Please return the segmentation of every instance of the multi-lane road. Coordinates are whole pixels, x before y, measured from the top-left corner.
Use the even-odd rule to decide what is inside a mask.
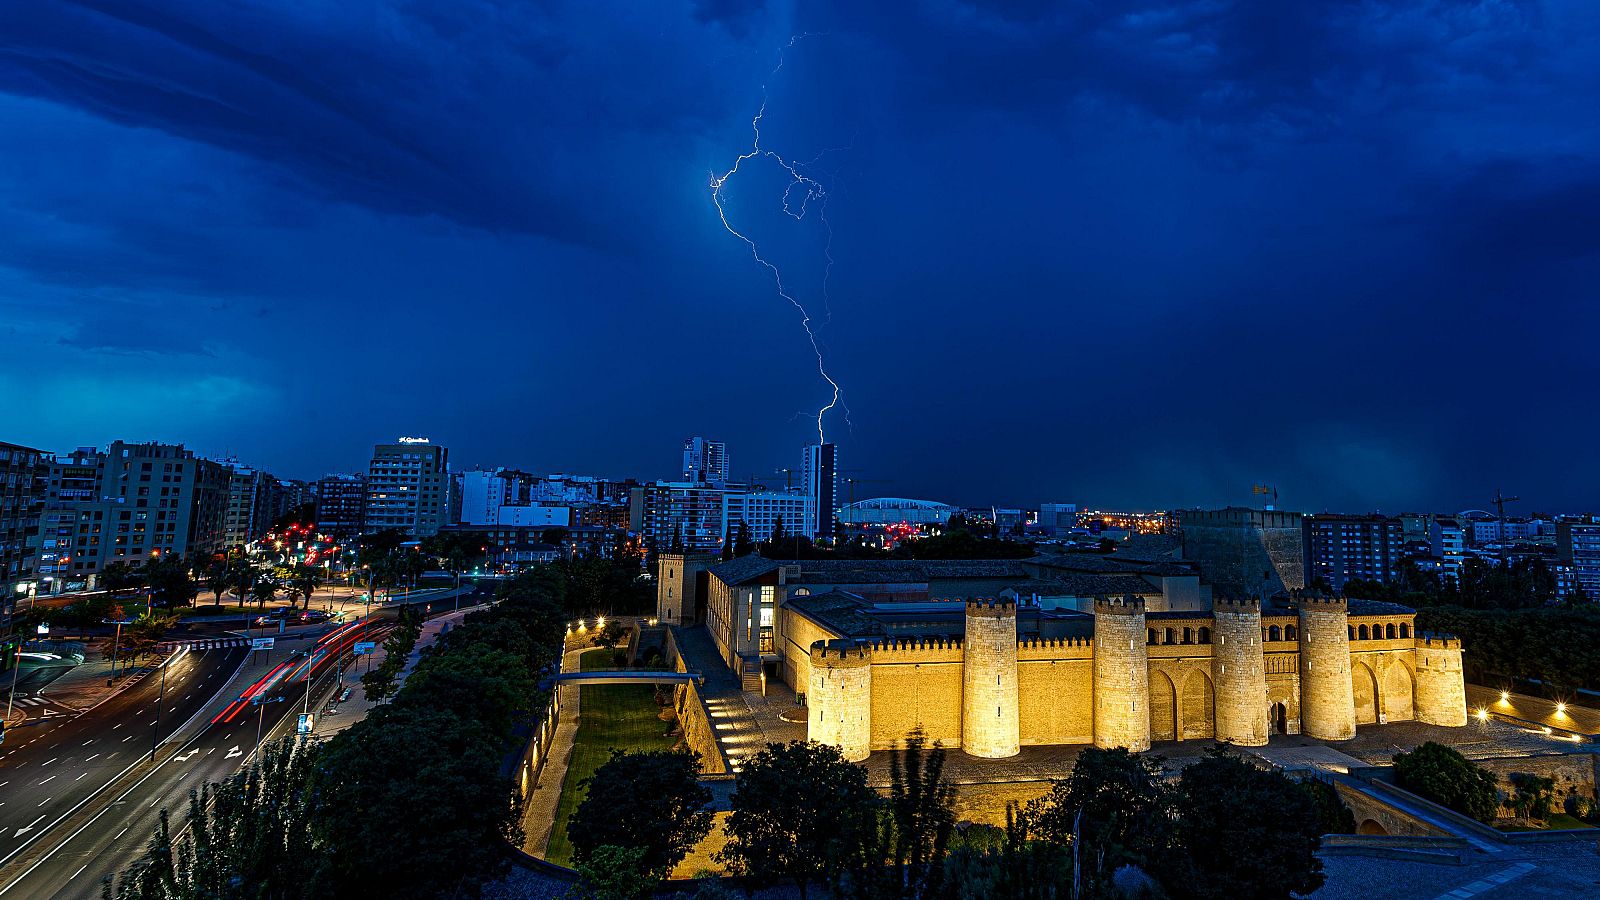
[[[244,647],[198,652],[178,651],[160,668],[81,715],[35,717],[7,731],[5,743],[0,748],[0,866],[4,866],[81,807],[93,795],[149,757],[153,748],[198,714],[239,668],[249,651]]]
[[[9,730],[0,758],[0,898],[99,898],[104,877],[124,872],[145,850],[163,809],[170,811],[175,836],[182,827],[189,792],[238,772],[258,744],[293,731],[298,713],[319,710],[341,685],[338,673],[352,661],[352,642],[380,637],[386,623],[369,629],[327,625],[293,629],[278,638],[278,647],[305,637],[304,653],[291,658],[279,655],[274,666],[251,664],[248,649],[228,640],[200,641],[174,655],[167,665],[164,691],[157,670],[79,717],[51,716]],[[428,615],[449,611],[455,600],[437,594],[414,601]],[[162,697],[159,726],[155,713],[158,695]],[[152,736],[159,736],[158,751],[152,756]],[[262,704],[249,703],[251,697],[275,701]],[[463,595],[476,593],[474,586],[464,585]],[[313,676],[308,694],[304,675]]]

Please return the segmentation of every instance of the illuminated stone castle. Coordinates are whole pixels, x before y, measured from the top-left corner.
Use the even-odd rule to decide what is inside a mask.
[[[1467,716],[1459,640],[1415,633],[1414,610],[1395,604],[1298,593],[1275,602],[1212,598],[1177,584],[1135,595],[1089,597],[1053,607],[1042,606],[1038,592],[1053,590],[1035,571],[1021,571],[1025,584],[984,599],[942,600],[916,595],[904,570],[874,582],[858,568],[805,574],[799,564],[736,561],[711,568],[707,625],[750,690],[787,684],[807,706],[809,738],[839,746],[851,760],[897,745],[912,731],[976,757],[1003,759],[1030,745],[1081,744],[1146,750],[1159,741],[1214,739],[1247,746],[1263,746],[1274,732],[1337,740],[1353,737],[1357,725],[1413,720],[1448,726],[1465,725]],[[961,575],[974,583],[998,577],[976,564]]]
[[[1015,755],[1024,744],[1079,744],[1147,750],[1153,741],[1210,738],[1246,746],[1264,745],[1272,733],[1302,733],[1331,741],[1351,738],[1358,724],[1414,720],[1453,727],[1466,724],[1466,710],[1459,640],[1415,634],[1412,610],[1366,608],[1363,602],[1302,595],[1288,608],[1263,609],[1256,600],[1218,601],[1210,618],[1150,616],[1139,597],[1095,602],[1092,637],[1056,639],[1018,637],[1016,604],[1008,599],[965,601],[965,634],[959,637],[854,639],[842,635],[812,643],[804,667],[810,738],[838,746],[853,760],[893,746],[914,729],[976,757],[998,758]]]

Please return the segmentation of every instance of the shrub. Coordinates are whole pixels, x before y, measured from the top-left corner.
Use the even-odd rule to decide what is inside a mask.
[[[1409,753],[1402,752],[1394,756],[1394,777],[1399,786],[1443,806],[1484,823],[1493,822],[1498,807],[1499,795],[1494,776],[1482,767],[1472,763],[1453,748],[1428,741]]]
[[[1554,779],[1529,773],[1512,773],[1509,777],[1514,789],[1509,805],[1519,818],[1529,818],[1541,821],[1547,820],[1554,813]]]

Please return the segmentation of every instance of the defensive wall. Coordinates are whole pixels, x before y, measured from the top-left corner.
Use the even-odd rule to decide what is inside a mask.
[[[1088,744],[1148,749],[1150,742],[1214,738],[1248,746],[1265,744],[1271,733],[1307,733],[1332,741],[1354,736],[1355,725],[1414,720],[1457,726],[1466,723],[1459,640],[1415,634],[1411,611],[1350,615],[1342,598],[1304,598],[1295,612],[1264,615],[1254,599],[1220,601],[1210,615],[1147,613],[1140,597],[1097,599],[1093,637],[1047,638],[1015,634],[1015,605],[1007,600],[968,600],[965,635],[849,638],[798,615],[785,622],[781,674],[807,698],[814,739],[852,722],[851,752],[890,749],[918,729],[931,741],[991,759],[1012,755],[1023,745]],[[816,672],[820,660],[832,658],[829,674]],[[981,652],[974,652],[973,634],[982,634]],[[814,638],[801,657],[798,641]],[[842,665],[853,674],[831,672]]]

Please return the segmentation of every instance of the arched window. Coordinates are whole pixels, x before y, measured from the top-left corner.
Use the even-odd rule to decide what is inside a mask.
[[[1360,640],[1369,640],[1370,638],[1369,627],[1365,624],[1361,624],[1358,628],[1358,636]]]
[[[796,588],[791,594],[792,597],[805,597],[811,595],[811,589],[802,587],[800,588]]]
[[[1276,625],[1272,625],[1268,629],[1270,641],[1276,642],[1281,639],[1281,632],[1280,627]]]
[[[1396,628],[1394,623],[1390,623],[1385,626],[1385,638],[1392,640],[1396,638]]]
[[[1174,631],[1171,627],[1164,630],[1164,642],[1162,643],[1169,645],[1174,643]]]
[[[1352,641],[1356,639],[1357,635],[1355,626],[1347,626],[1348,632],[1348,639]]]
[[[1182,640],[1182,644],[1189,644],[1193,643],[1192,632],[1191,628],[1186,627],[1183,629]]]
[[[1296,626],[1292,624],[1285,627],[1285,640],[1293,641],[1297,639],[1297,630]]]
[[[1210,628],[1202,626],[1198,630],[1198,643],[1203,644],[1209,644],[1211,641],[1211,637]]]
[[[1148,629],[1148,636],[1147,643],[1153,645],[1158,644],[1158,637],[1156,629]]]
[[[1410,638],[1410,629],[1408,623],[1401,622],[1399,626],[1399,637],[1402,639],[1406,639]]]

